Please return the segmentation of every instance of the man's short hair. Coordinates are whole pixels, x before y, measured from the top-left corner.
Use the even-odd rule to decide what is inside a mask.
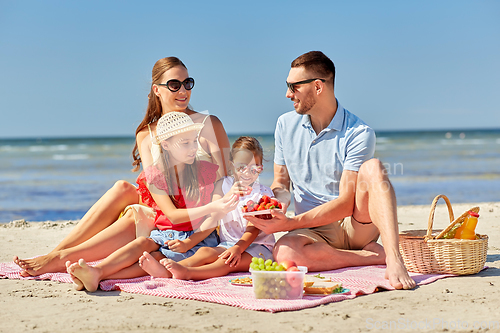
[[[291,64],[291,68],[304,67],[306,71],[310,72],[318,78],[322,78],[332,83],[332,86],[334,86],[335,76],[335,67],[333,62],[324,54],[320,51],[310,51],[300,56],[294,60]]]

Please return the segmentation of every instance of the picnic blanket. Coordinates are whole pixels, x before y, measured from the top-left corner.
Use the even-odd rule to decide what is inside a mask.
[[[163,297],[203,301],[239,307],[244,309],[274,312],[296,310],[313,307],[323,304],[351,299],[361,295],[370,294],[380,290],[395,290],[384,277],[386,265],[368,266],[351,267],[329,271],[319,272],[322,276],[328,277],[335,281],[341,282],[344,288],[350,291],[344,294],[338,294],[315,296],[304,295],[303,299],[289,300],[255,299],[252,287],[231,284],[230,280],[239,276],[250,276],[250,273],[237,273],[222,277],[213,278],[201,281],[187,281],[163,278],[153,278],[149,276],[131,279],[105,280],[100,283],[100,288],[105,291],[120,290],[124,292]],[[8,263],[0,263],[0,277],[14,279],[49,280],[67,283],[73,283],[68,273],[48,273],[33,277],[22,277],[20,273],[21,269],[12,262]],[[455,276],[450,274],[426,274],[409,273],[418,285],[425,285],[440,279]],[[90,262],[91,266],[98,262]],[[314,275],[318,272],[308,274]]]

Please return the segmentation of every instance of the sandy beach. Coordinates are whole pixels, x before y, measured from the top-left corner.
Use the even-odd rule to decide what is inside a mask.
[[[476,232],[489,235],[489,250],[486,264],[489,268],[475,275],[442,279],[409,291],[386,291],[298,311],[271,313],[246,310],[212,303],[148,296],[117,291],[88,293],[75,291],[70,284],[47,281],[0,280],[0,332],[66,332],[70,331],[101,332],[299,332],[332,332],[383,331],[391,328],[395,331],[476,331],[480,328],[494,332],[500,331],[500,316],[497,308],[500,303],[500,203],[485,203],[452,204],[457,216],[472,207],[479,206],[481,215]],[[52,221],[48,222],[9,223],[0,225],[0,262],[8,262],[15,255],[25,258],[47,253],[68,233],[77,221]],[[400,230],[426,229],[430,206],[402,206],[398,208]],[[443,228],[448,224],[447,210],[441,203],[436,210],[435,228]]]

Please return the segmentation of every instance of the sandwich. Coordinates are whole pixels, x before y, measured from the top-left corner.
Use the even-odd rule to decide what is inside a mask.
[[[304,294],[323,294],[325,295],[342,292],[343,288],[341,283],[332,281],[330,278],[323,277],[318,274],[314,276],[310,275],[305,275],[304,286]]]

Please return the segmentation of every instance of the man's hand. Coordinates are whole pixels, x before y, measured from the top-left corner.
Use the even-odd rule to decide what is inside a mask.
[[[255,216],[244,215],[244,218],[250,222],[257,228],[261,230],[267,234],[271,234],[277,232],[293,230],[293,229],[290,223],[293,220],[289,218],[280,210],[272,209],[271,210],[272,219],[261,219]]]

